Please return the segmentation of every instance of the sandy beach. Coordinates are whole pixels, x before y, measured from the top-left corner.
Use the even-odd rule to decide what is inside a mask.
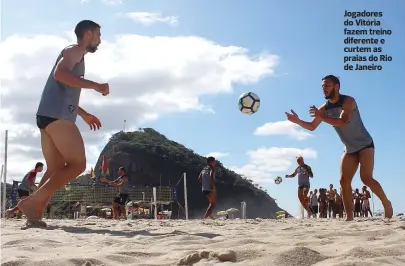
[[[405,220],[396,218],[386,222],[380,218],[361,218],[349,223],[339,220],[313,220],[309,219],[265,220],[195,220],[185,221],[167,220],[163,221],[145,220],[118,221],[106,220],[48,220],[48,229],[33,229],[21,230],[24,220],[3,220],[1,231],[1,265],[13,266],[72,265],[82,266],[101,265],[229,265],[275,265],[279,266],[332,265],[374,265],[378,266],[389,265],[405,265]]]

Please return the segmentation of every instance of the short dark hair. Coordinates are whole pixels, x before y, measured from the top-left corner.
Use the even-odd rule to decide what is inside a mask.
[[[84,37],[84,33],[89,30],[94,30],[101,27],[99,24],[93,21],[89,20],[81,20],[76,26],[74,31],[76,36],[78,40],[80,40]]]
[[[41,162],[37,162],[35,166],[35,170],[36,169],[40,167],[43,167],[45,165]]]
[[[326,76],[322,78],[322,81],[326,80],[330,80],[332,81],[334,85],[336,84],[340,86],[340,81],[338,77],[333,75],[326,75]]]
[[[122,172],[126,173],[126,171],[124,167],[119,167],[119,170],[124,171]]]
[[[216,159],[212,156],[211,156],[207,158],[207,164],[208,164],[215,161]]]

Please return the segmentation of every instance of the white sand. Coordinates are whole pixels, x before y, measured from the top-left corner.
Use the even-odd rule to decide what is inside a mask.
[[[187,221],[161,221],[145,220],[123,221],[99,220],[86,221],[60,220],[48,220],[49,229],[19,230],[24,221],[8,220],[3,222],[1,230],[2,265],[13,266],[32,266],[47,265],[51,266],[88,265],[215,265],[271,265],[282,266],[291,265],[295,266],[316,265],[365,265],[369,266],[398,265],[405,265],[405,222],[396,217],[389,222],[378,219],[360,219],[349,223],[338,220],[253,220],[205,221],[199,220]]]

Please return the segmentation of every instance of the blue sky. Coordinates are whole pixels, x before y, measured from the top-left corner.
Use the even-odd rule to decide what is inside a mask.
[[[161,115],[157,120],[135,125],[153,127],[175,141],[179,142],[203,155],[213,152],[229,153],[219,160],[226,166],[242,167],[250,162],[246,151],[267,147],[311,148],[317,151],[316,158],[307,160],[314,170],[315,177],[312,181],[313,188],[326,187],[331,183],[337,187],[339,178],[339,161],[344,149],[332,126],[321,125],[311,138],[299,141],[284,135],[257,136],[253,134],[256,128],[266,123],[286,120],[283,112],[294,109],[303,120],[308,120],[308,107],[313,104],[318,106],[324,102],[321,86],[321,77],[331,73],[341,78],[341,92],[355,97],[365,124],[374,139],[376,150],[375,176],[382,184],[393,204],[395,213],[405,211],[404,198],[402,194],[405,183],[400,165],[405,159],[403,149],[405,145],[403,113],[404,109],[403,100],[405,95],[402,78],[405,70],[404,33],[405,3],[399,0],[387,2],[349,1],[257,1],[250,3],[243,1],[125,1],[120,4],[107,4],[101,0],[92,0],[82,3],[78,0],[39,0],[33,1],[7,0],[3,3],[2,42],[11,35],[56,34],[71,30],[78,21],[85,18],[97,20],[102,26],[103,39],[109,40],[115,34],[130,33],[149,36],[199,36],[224,46],[239,46],[248,49],[250,54],[271,53],[279,56],[279,65],[274,68],[275,73],[253,84],[236,84],[232,93],[200,96],[201,103],[212,107],[214,114],[196,111],[184,112],[172,112]],[[381,27],[392,30],[394,34],[386,37],[386,43],[383,47],[385,53],[393,57],[393,62],[383,63],[383,71],[343,71],[344,11],[380,11],[384,13]],[[298,203],[296,197],[297,180],[285,180],[280,186],[265,181],[263,185],[282,207],[294,214],[298,214]],[[167,16],[176,16],[179,24],[170,26],[165,23],[145,25],[124,19],[119,15],[128,12],[157,12]],[[241,114],[237,108],[237,97],[245,91],[253,91],[261,97],[261,106],[259,112],[251,116]],[[283,176],[294,171],[294,160],[286,171],[271,171],[275,175]],[[353,181],[353,187],[361,187],[360,177],[356,175]],[[119,119],[126,119],[131,126],[130,114],[119,114]],[[382,208],[379,200],[375,199],[375,210]]]

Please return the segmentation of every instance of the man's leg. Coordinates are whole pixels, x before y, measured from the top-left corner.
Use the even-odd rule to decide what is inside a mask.
[[[124,205],[120,205],[120,209],[121,215],[124,219],[125,220],[127,220],[126,212],[125,203]]]
[[[19,216],[21,216],[20,211],[18,207],[18,205],[14,206],[16,207],[6,210],[6,213],[7,217],[12,217],[10,216],[16,212],[16,211],[20,212],[16,215]],[[22,196],[24,197],[20,197],[20,201],[21,201],[27,198],[27,196]]]
[[[351,183],[353,178],[358,168],[359,160],[357,154],[350,154],[344,153],[341,160],[340,172],[341,170],[340,184],[342,188],[342,196],[344,207],[346,211],[346,221],[352,221],[354,218],[352,195],[352,188]]]
[[[27,220],[39,220],[38,213],[44,209],[49,199],[55,191],[59,189],[82,173],[86,167],[86,162],[84,145],[82,137],[77,127],[73,122],[65,120],[57,120],[46,127],[45,130],[54,143],[56,148],[60,153],[66,163],[63,167],[55,172],[51,178],[45,183],[31,196],[18,204],[19,208],[24,212],[27,217]]]
[[[306,202],[306,195],[308,192],[309,191],[304,189],[307,187],[303,186],[299,186],[298,188],[297,195],[299,200],[301,204],[308,214],[310,213],[309,209],[308,208],[308,204]]]
[[[65,164],[65,160],[61,154],[56,147],[54,142],[49,134],[43,129],[40,130],[41,136],[41,143],[43,155],[47,165],[47,169],[44,174],[38,186],[39,189],[54,173],[62,168]]]
[[[47,168],[38,186],[38,188],[42,187],[52,176],[55,172],[59,170],[65,165],[65,161],[63,157],[56,147],[55,144],[49,134],[43,129],[40,130],[41,136],[41,143],[43,155],[47,166]],[[50,197],[44,202],[43,207],[47,206],[51,197]],[[42,212],[44,210],[41,210],[41,214]]]
[[[112,207],[113,219],[117,219],[118,217],[118,209],[115,203],[116,202],[113,202]]]
[[[308,195],[309,191],[309,186],[304,186],[303,189],[303,196],[307,213],[308,218],[310,218],[312,213],[312,209],[311,211],[309,204],[309,199]]]
[[[212,217],[212,213],[216,205],[216,196],[215,192],[210,192],[212,193],[207,194],[207,196],[206,196],[209,201],[209,205],[207,210],[204,216],[204,218]]]
[[[381,201],[384,208],[384,216],[387,218],[392,218],[393,214],[393,209],[391,203],[388,199],[381,186],[380,183],[373,178],[374,158],[374,148],[368,148],[359,152],[360,170],[360,176],[363,183],[370,188],[370,189]]]
[[[331,217],[331,207],[332,209],[331,205],[331,202],[332,201],[328,200],[328,215],[330,219]]]

